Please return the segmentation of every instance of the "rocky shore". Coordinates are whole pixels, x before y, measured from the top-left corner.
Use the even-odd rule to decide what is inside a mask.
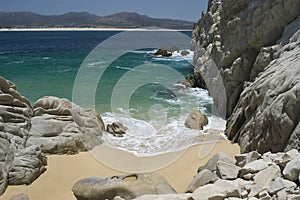
[[[299,94],[300,88],[299,78],[300,70],[299,58],[300,26],[300,2],[296,0],[265,0],[261,1],[251,0],[243,0],[239,1],[227,0],[222,1],[210,0],[207,12],[202,14],[201,18],[195,26],[192,39],[192,47],[195,51],[194,57],[195,71],[195,77],[204,79],[208,86],[214,87],[216,77],[210,73],[213,65],[217,67],[223,79],[226,97],[219,97],[220,93],[211,93],[218,105],[218,98],[227,98],[226,116],[229,117],[226,130],[226,134],[230,140],[239,144],[243,153],[256,150],[262,153],[269,151],[275,152],[284,151],[294,148],[299,150],[300,116],[300,98]]]
[[[220,152],[215,155],[204,165],[199,167],[198,171],[184,193],[178,195],[165,178],[157,174],[134,174],[103,177],[94,177],[84,178],[75,183],[72,189],[75,197],[79,200],[112,199],[117,200],[131,199],[148,200],[183,200],[226,199],[230,200],[241,199],[300,199],[300,156],[299,152],[300,118],[300,0],[243,0],[239,1],[227,0],[209,0],[208,9],[194,26],[191,49],[195,50],[194,56],[195,72],[191,78],[194,83],[204,83],[209,88],[216,84],[216,77],[211,72],[212,65],[216,66],[223,80],[226,97],[221,97],[216,93],[211,93],[217,104],[219,98],[227,98],[226,105],[218,105],[218,109],[226,108],[227,125],[225,133],[232,142],[239,144],[242,152],[233,158]],[[68,100],[54,97],[43,97],[33,105],[19,93],[13,83],[0,77],[0,194],[4,193],[8,185],[30,184],[45,172],[47,163],[46,155],[55,154],[73,154],[89,150],[103,142],[101,138],[105,127],[100,115],[96,111],[83,109]],[[26,199],[26,195],[19,195],[10,199]]]

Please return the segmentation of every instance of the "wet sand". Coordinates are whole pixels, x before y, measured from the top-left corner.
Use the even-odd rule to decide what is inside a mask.
[[[132,154],[117,150],[115,150],[103,145],[91,152],[85,152],[75,155],[56,155],[48,156],[48,160],[47,171],[42,175],[33,183],[29,186],[9,186],[4,195],[0,197],[1,200],[9,200],[10,197],[17,194],[23,193],[30,197],[31,200],[76,200],[71,191],[71,189],[75,182],[83,178],[91,176],[96,176],[100,177],[127,174],[131,172],[148,172],[153,170],[165,177],[177,192],[183,192],[189,184],[196,173],[199,166],[204,165],[212,156],[218,152],[224,152],[232,157],[240,151],[238,145],[234,145],[227,141],[221,142],[194,146],[185,151],[165,154],[158,156],[139,158]]]

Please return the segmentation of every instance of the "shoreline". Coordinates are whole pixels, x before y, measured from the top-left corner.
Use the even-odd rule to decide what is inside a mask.
[[[19,31],[192,31],[192,29],[173,29],[155,28],[114,28],[0,28],[0,32]]]
[[[48,160],[47,171],[43,174],[29,186],[9,186],[6,191],[1,197],[4,199],[9,199],[13,196],[22,193],[28,196],[32,200],[37,200],[41,199],[48,200],[58,199],[69,200],[76,200],[71,190],[72,186],[80,179],[92,176],[103,177],[126,174],[130,172],[124,172],[111,168],[99,161],[89,152],[82,152],[75,155],[53,155],[47,156]],[[213,156],[218,152],[222,152],[232,157],[240,152],[239,146],[228,141],[217,142],[219,143],[198,145],[190,147],[180,156],[169,165],[168,165],[153,172],[163,176],[177,192],[182,193],[192,181],[192,177],[196,175],[198,167],[203,165]],[[135,159],[133,155],[125,152],[114,151],[104,152],[109,147],[103,147],[102,152],[103,156],[108,158],[114,158],[119,159],[120,163],[118,164],[122,164],[122,160],[126,159],[126,167],[132,167],[132,169],[138,169],[137,164],[131,161]],[[171,154],[165,154],[165,155],[146,158],[149,161],[154,165],[163,161]]]

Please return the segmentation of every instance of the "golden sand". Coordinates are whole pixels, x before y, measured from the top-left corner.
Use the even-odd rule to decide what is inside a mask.
[[[76,200],[72,193],[71,189],[75,182],[83,178],[93,176],[101,177],[126,174],[132,171],[139,172],[150,171],[153,169],[157,169],[155,172],[165,177],[177,192],[183,192],[189,184],[196,173],[199,166],[204,165],[212,156],[218,152],[223,152],[228,155],[233,156],[240,152],[238,145],[234,145],[227,141],[221,141],[223,142],[193,146],[181,154],[177,152],[156,156],[144,158],[136,158],[133,154],[111,149],[103,145],[92,153],[86,152],[80,153],[76,155],[56,155],[48,156],[48,160],[47,171],[42,175],[33,183],[29,186],[9,186],[4,195],[0,197],[1,200],[8,200],[11,196],[22,193],[27,195],[32,200]],[[100,156],[103,163],[103,159],[105,164],[102,163],[93,156],[98,155],[98,151],[101,152]]]

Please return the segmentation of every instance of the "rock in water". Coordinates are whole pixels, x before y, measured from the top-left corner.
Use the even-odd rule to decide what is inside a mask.
[[[33,107],[32,127],[29,134],[29,138],[27,142],[27,146],[39,144],[43,152],[53,154],[73,154],[91,149],[95,146],[100,145],[102,142],[101,136],[104,129],[104,124],[100,116],[96,111],[83,109],[64,98],[50,97],[43,97],[37,101]]]
[[[199,130],[203,130],[203,127],[208,124],[208,120],[207,117],[198,110],[194,110],[188,117],[185,122],[185,125],[187,128]]]
[[[174,190],[168,183],[164,178],[156,174],[131,174],[133,175],[122,176],[118,176],[103,178],[91,177],[80,180],[73,186],[72,190],[75,196],[79,200],[84,200],[107,199],[112,200],[118,196],[127,200],[136,198],[143,195],[150,194],[174,194],[175,192]]]
[[[163,49],[161,49],[157,50],[154,54],[156,56],[168,57],[172,56],[172,53],[167,50]]]
[[[122,136],[126,133],[127,127],[125,127],[122,123],[118,122],[113,122],[115,123],[109,124],[107,126],[106,131],[111,134],[117,137],[124,137]]]

